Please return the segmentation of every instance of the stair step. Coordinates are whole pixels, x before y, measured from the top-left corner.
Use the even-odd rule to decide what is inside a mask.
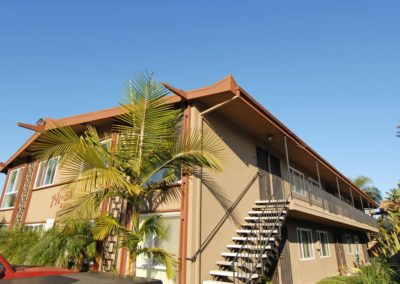
[[[270,223],[266,224],[266,223],[261,224],[257,224],[257,222],[253,222],[255,223],[242,223],[241,226],[243,228],[253,228],[257,226],[258,228],[262,227],[260,228],[266,229],[270,229],[275,226],[275,224],[274,223]],[[279,222],[278,224],[277,222],[276,226],[280,226],[283,225]]]
[[[233,244],[229,244],[228,243],[227,248],[232,250],[233,249],[239,249],[243,248],[253,250],[258,250],[262,247],[259,245],[245,245]],[[272,246],[268,245],[263,248],[269,250],[270,250]]]
[[[274,220],[278,218],[274,217],[270,217],[256,216],[249,216],[244,218],[246,222],[251,221],[266,220]],[[284,218],[283,217],[282,215],[280,219]],[[270,223],[272,222],[267,222]]]
[[[215,280],[206,280],[202,282],[204,283],[202,284],[232,284],[232,282],[226,282]]]
[[[258,230],[252,230],[254,231],[247,229],[239,229],[235,231],[239,234],[251,234],[249,233],[257,234],[261,233],[262,234],[266,234],[273,233],[277,234],[278,232],[278,230],[274,229],[276,230],[262,230],[261,232]]]
[[[260,238],[254,237],[232,237],[232,240],[235,241],[267,241],[267,238],[265,237]],[[269,241],[275,241],[275,238],[270,236]]]
[[[225,271],[217,270],[213,270],[209,272],[211,273],[210,274],[214,276],[231,277],[235,276],[236,278],[251,279],[258,279],[259,275],[258,274],[254,274],[239,272]]]
[[[267,208],[271,210],[272,209],[276,210],[277,209],[279,210],[284,209],[290,207],[286,204],[282,205],[275,206],[277,205],[268,204],[270,205],[255,205],[251,207],[255,210],[261,210]]]
[[[257,211],[251,210],[253,211],[248,211],[248,215],[261,215],[272,214],[276,215],[280,214],[280,212],[270,213],[261,211]],[[277,216],[265,216],[265,221],[266,219],[270,219],[272,220],[277,218]],[[282,220],[285,218],[282,216],[281,216],[278,218]],[[285,214],[286,214],[286,210],[285,212],[281,212]]]
[[[255,201],[256,206],[257,205],[261,205],[274,204],[274,205],[277,204],[286,204],[290,203],[286,200],[284,199],[280,199],[278,200],[259,200]]]
[[[220,266],[229,267],[231,267],[233,263],[236,267],[238,267],[236,266],[245,267],[245,263],[239,263],[235,261],[236,262],[228,261],[217,261],[216,264]],[[261,268],[262,265],[260,264],[255,265],[259,268]]]
[[[257,258],[261,255],[260,254],[254,253],[239,253],[239,254],[235,252],[225,252],[221,253],[221,255],[226,258],[233,258],[237,256],[240,258]],[[262,253],[262,258],[268,258],[268,255],[264,253],[263,255]]]

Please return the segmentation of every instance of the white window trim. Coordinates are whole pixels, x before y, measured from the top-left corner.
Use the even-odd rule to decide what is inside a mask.
[[[9,185],[10,181],[10,177],[12,173],[12,172],[17,171],[17,177],[16,177],[18,180],[18,175],[21,174],[23,174],[19,172],[23,170],[23,166],[14,169],[9,172],[8,177],[7,184],[5,188],[4,189],[4,193],[2,203],[0,207],[0,210],[7,210],[12,209],[16,206],[8,207],[3,207],[3,204],[5,200],[7,195],[13,195],[18,193],[19,189],[19,184],[15,185],[17,186],[17,190],[15,192],[14,190],[11,192],[7,192],[7,189]],[[19,181],[22,182],[22,179]]]
[[[141,214],[139,215],[145,217],[147,216],[157,214],[161,215],[162,218],[174,217],[178,217],[181,215],[179,211],[174,211],[176,212],[161,212],[147,213]],[[162,265],[156,265],[152,267],[140,266],[137,265],[136,268],[139,269],[151,270],[166,271],[166,266]]]
[[[40,161],[39,164],[35,179],[34,184],[34,188],[32,189],[38,189],[51,186],[55,184],[55,181],[57,176],[59,165],[59,157],[54,157],[47,161]],[[44,185],[39,186],[35,185],[37,184],[37,182],[40,172],[41,168],[52,159],[57,159],[57,163],[55,171],[54,176],[52,183]]]
[[[349,255],[353,255],[355,254],[353,238],[351,234],[345,234],[345,240],[347,248],[347,252]],[[350,240],[350,244],[349,245],[348,240]],[[351,249],[353,251],[350,251],[350,247]]]
[[[290,166],[289,169],[289,170],[294,172],[298,174],[302,177],[302,193],[298,192],[295,190],[293,191],[297,194],[304,196],[306,196],[306,192],[305,175],[303,173],[296,169]],[[292,181],[293,183],[293,180]]]
[[[331,255],[329,243],[329,235],[327,231],[317,230],[316,233],[317,231],[317,236],[320,243],[320,258],[327,258],[331,257]],[[327,242],[327,247],[328,255],[324,256],[322,254],[322,246],[321,237],[319,237],[323,234],[327,235],[326,236]]]
[[[313,260],[315,259],[314,247],[314,243],[312,234],[312,230],[310,229],[298,227],[297,226],[296,230],[298,241],[299,247],[299,251],[300,261],[304,261]],[[302,257],[302,243],[301,234],[299,234],[299,231],[306,231],[310,233],[311,245],[311,250],[312,256],[307,258]],[[300,240],[299,238],[300,236]]]
[[[32,223],[28,224],[25,224],[25,226],[31,228],[33,230],[42,230],[44,227],[44,223]]]

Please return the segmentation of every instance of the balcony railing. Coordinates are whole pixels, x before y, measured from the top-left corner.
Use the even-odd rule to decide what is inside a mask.
[[[292,175],[292,181],[291,183],[277,176],[270,174],[270,180],[271,188],[274,192],[275,196],[279,196],[280,191],[283,198],[290,196],[290,190],[292,193],[292,198],[299,199],[308,202],[312,206],[316,206],[322,208],[330,213],[347,217],[356,221],[373,227],[377,227],[377,223],[376,219],[366,214],[362,211],[352,206],[352,205],[320,188],[312,182],[304,180]]]

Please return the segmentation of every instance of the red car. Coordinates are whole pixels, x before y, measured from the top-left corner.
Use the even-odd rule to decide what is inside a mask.
[[[50,267],[25,267],[27,266],[16,267],[12,266],[0,253],[0,279],[11,279],[24,278],[44,276],[59,275],[77,273],[76,271],[65,269]]]

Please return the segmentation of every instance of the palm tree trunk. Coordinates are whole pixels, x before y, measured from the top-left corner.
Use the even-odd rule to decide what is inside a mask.
[[[135,277],[137,272],[136,265],[136,257],[133,257],[135,258],[131,261],[132,265],[132,276]]]

